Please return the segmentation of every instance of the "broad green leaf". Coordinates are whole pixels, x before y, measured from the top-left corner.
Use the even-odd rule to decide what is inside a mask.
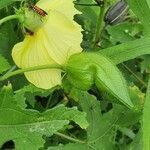
[[[150,30],[149,26],[150,22],[150,10],[146,0],[127,0],[128,3],[133,12],[135,13],[142,23],[144,27],[145,35],[149,36],[150,34]]]
[[[145,150],[149,150],[150,148],[150,77],[149,80],[148,86],[147,93],[145,100],[143,115],[143,149]]]
[[[117,121],[118,121],[118,116],[117,119],[115,115],[115,117],[108,117],[104,115],[101,114],[101,108],[100,103],[101,102],[97,101],[96,97],[95,97],[91,95],[86,92],[83,92],[79,91],[77,96],[79,100],[79,104],[80,104],[83,111],[87,113],[87,119],[89,123],[89,125],[87,129],[87,140],[88,138],[87,144],[89,147],[89,148],[93,147],[96,149],[113,149],[114,145],[113,144],[113,140],[112,138],[114,133],[113,132],[114,126]]]
[[[18,40],[18,38],[14,30],[15,23],[10,22],[6,22],[4,25],[0,26],[0,55],[1,53],[3,57],[4,56],[7,59],[9,63],[14,65],[13,60],[12,62],[11,51],[14,45]],[[2,0],[0,1],[4,1],[6,0]]]
[[[61,105],[58,106],[43,113],[39,113],[38,111],[32,110],[24,110],[17,106],[15,101],[13,98],[13,90],[12,92],[11,87],[10,85],[8,86],[3,88],[0,92],[0,98],[1,96],[0,103],[0,134],[1,132],[0,141],[0,145],[9,140],[13,140],[15,143],[15,149],[18,150],[29,150],[27,149],[33,150],[38,149],[43,146],[44,142],[42,138],[43,135],[51,136],[52,135],[57,131],[61,129],[66,125],[68,125],[69,121],[71,120],[75,122],[80,125],[82,129],[87,127],[87,122],[85,118],[85,113],[78,111],[76,107],[70,108],[66,108],[65,106]]]
[[[89,7],[82,5],[83,6],[79,5],[75,5],[78,10],[82,12],[82,14],[76,16],[76,18],[75,18],[77,22],[81,25],[82,25],[83,30],[84,28],[83,34],[84,32],[83,37],[82,47],[85,49],[89,49],[92,45],[93,40],[93,36],[95,35],[96,30],[97,18],[98,20],[99,7]],[[95,4],[96,3],[92,0],[80,0],[79,3],[82,4],[93,4],[91,3]]]
[[[143,73],[145,71],[148,73],[150,73],[150,55],[148,55],[140,57],[144,60],[141,62],[141,72]]]
[[[145,93],[142,93],[138,87],[136,86],[130,86],[129,89],[130,97],[133,103],[137,110],[142,110],[143,108],[144,103]]]
[[[50,94],[50,90],[46,91],[47,90],[40,89],[36,87],[35,86],[30,84],[30,85],[25,86],[22,88],[16,91],[15,90],[15,94],[14,97],[18,105],[22,108],[26,108],[26,102],[25,104],[26,100],[32,107],[34,107],[35,101],[35,96],[40,93],[42,94],[45,93],[49,93],[46,95]]]
[[[142,135],[141,130],[136,134],[136,136],[131,144],[128,145],[125,150],[144,150],[143,147],[142,139]]]
[[[9,5],[15,2],[16,1],[23,1],[21,0],[0,0],[0,9],[1,9],[8,6]]]
[[[68,143],[70,144],[62,145],[62,144],[58,146],[53,146],[48,148],[48,150],[88,150],[88,146],[85,144],[81,144],[77,143],[73,144],[74,143]]]
[[[146,0],[149,6],[150,9],[150,1],[148,0]]]
[[[133,125],[137,124],[142,117],[142,113],[137,111],[134,111],[127,109],[123,106],[117,104],[113,104],[113,108],[110,112],[110,114],[107,115],[110,115],[111,114],[111,117],[110,118],[121,116],[115,124],[122,128],[127,127],[133,126]]]
[[[127,107],[132,108],[134,107],[130,99],[125,80],[121,74],[118,68],[107,58],[100,54],[96,53],[82,53],[80,54],[72,55],[69,60],[66,66],[67,74],[67,78],[70,83],[76,87],[83,90],[87,90],[91,88],[94,85],[96,85],[98,89],[104,93],[110,94],[112,96],[116,98],[117,98],[117,102],[120,102],[127,106]]]
[[[116,119],[112,118],[112,120],[107,120],[109,119],[105,118],[105,114],[104,117],[101,113],[101,109],[99,100],[98,102],[96,98],[97,97],[95,97],[91,95],[86,92],[80,92],[80,91],[78,92],[79,104],[80,104],[83,111],[87,113],[87,119],[89,123],[89,125],[87,129],[88,139],[89,142],[93,143],[97,141],[103,141],[105,135],[106,136],[107,136],[106,131],[108,134],[111,130],[111,128],[114,124],[112,123],[115,122],[117,118]],[[108,141],[106,141],[111,143],[108,138]]]
[[[80,144],[82,143],[71,144],[61,145],[54,147],[50,147],[49,150],[69,150],[69,148],[74,150],[82,149],[85,150],[102,150],[102,149],[106,150],[110,150],[114,148],[113,141],[112,142],[113,133],[112,133],[116,122],[118,118],[113,118],[111,117],[109,118],[102,115],[101,112],[100,102],[98,101],[97,101],[96,97],[95,97],[91,95],[86,92],[84,92],[77,90],[78,92],[75,91],[75,96],[79,99],[79,103],[83,111],[87,113],[87,119],[89,123],[89,125],[87,129],[87,138],[86,143]]]
[[[1,55],[0,56],[0,73],[1,73],[9,69],[10,67],[10,66],[7,60]]]
[[[108,32],[110,36],[110,41],[114,44],[116,45],[116,43],[123,43],[135,40],[135,38],[136,40],[135,35],[141,31],[142,31],[142,27],[141,24],[121,23],[123,24],[119,24],[112,26],[107,26],[106,29]]]
[[[150,38],[142,38],[144,39],[139,39],[126,43],[115,46],[101,50],[99,52],[108,57],[116,64],[118,64],[140,56],[143,55],[149,54],[150,56]]]

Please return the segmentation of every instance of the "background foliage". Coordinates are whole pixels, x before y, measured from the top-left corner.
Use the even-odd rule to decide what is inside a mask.
[[[150,4],[149,0],[127,0],[130,9],[124,21],[114,25],[106,25],[102,20],[100,40],[97,45],[93,48],[93,40],[96,34],[97,22],[99,22],[99,11],[103,8],[96,6],[86,6],[78,4],[96,4],[94,0],[76,0],[75,7],[83,13],[75,16],[75,20],[83,27],[83,39],[82,46],[84,51],[97,52],[110,59],[121,71],[127,82],[131,100],[136,107],[136,110],[132,110],[123,105],[113,101],[111,96],[104,92],[100,92],[97,88],[93,87],[87,91],[83,91],[71,86],[69,83],[64,81],[62,87],[56,87],[50,90],[45,90],[39,89],[28,83],[23,75],[16,76],[0,82],[0,146],[2,150],[8,149],[25,150],[29,149],[32,150],[40,149],[57,150],[76,150],[81,149],[85,150],[89,149],[94,150],[112,150],[110,149],[131,150],[150,150],[150,123],[149,119],[150,109],[150,80],[149,76],[150,70]],[[16,20],[6,23],[0,26],[0,70],[1,76],[8,73],[16,68],[11,57],[11,51],[14,44],[22,40],[24,35],[20,26]],[[0,0],[0,18],[14,14],[14,8],[20,8],[20,0]],[[108,0],[105,11],[117,1],[115,0]],[[113,78],[117,80],[115,74]],[[99,63],[102,62],[100,58]],[[120,92],[118,88],[118,94]]]

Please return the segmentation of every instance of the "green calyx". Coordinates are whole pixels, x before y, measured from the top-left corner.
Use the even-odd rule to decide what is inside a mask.
[[[91,53],[87,52],[89,53],[83,53],[72,55],[68,61],[66,65],[66,70],[67,74],[66,79],[74,86],[79,89],[84,90],[88,90],[93,86],[95,86],[101,91],[109,96],[111,96],[115,99],[112,100],[116,102],[122,103],[128,107],[133,109],[134,107],[131,100],[129,96],[129,94],[125,80],[119,70],[109,59],[102,55],[98,53]]]
[[[14,19],[18,19],[21,24],[30,31],[32,32],[36,32],[39,28],[43,26],[44,22],[44,19],[46,19],[41,17],[43,16],[41,16],[33,10],[27,7],[22,7],[21,9],[17,10],[16,9],[16,14],[8,16],[0,20],[0,25],[1,25],[6,22]]]
[[[40,15],[36,14],[36,12],[34,12],[34,11],[27,8],[25,8],[25,15],[24,26],[28,29],[34,32],[38,30],[42,25],[43,27],[43,20]]]
[[[23,24],[23,26],[29,30],[29,31],[36,32],[39,28],[43,26],[44,20],[42,17],[33,10],[31,8],[25,7],[24,8],[20,8],[22,9],[16,11],[17,16],[18,15],[22,15],[22,19],[18,20]]]

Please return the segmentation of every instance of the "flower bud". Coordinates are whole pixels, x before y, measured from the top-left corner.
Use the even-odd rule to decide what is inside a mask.
[[[42,27],[44,23],[44,20],[45,16],[44,18],[35,12],[31,8],[27,7],[23,7],[25,8],[22,8],[16,11],[16,14],[22,16],[19,21],[21,22],[26,29],[32,32],[38,31],[37,30],[41,27]]]
[[[25,8],[25,9],[24,13],[25,12],[24,16],[25,14],[25,19],[23,24],[24,26],[25,27],[29,30],[33,32],[37,31],[41,26],[42,28],[43,22],[43,18],[30,9],[29,8]]]
[[[71,56],[68,61],[65,67],[67,75],[66,78],[68,81],[70,83],[75,87],[82,90],[89,90],[92,86],[96,86],[102,93],[107,93],[113,97],[118,101],[115,101],[120,103],[120,102],[124,104],[130,108],[133,108],[133,105],[130,99],[129,95],[124,78],[123,77],[116,66],[107,58],[102,55],[98,53],[79,53],[81,54],[76,54]],[[121,88],[121,93],[120,91]]]
[[[113,25],[118,23],[122,21],[127,14],[128,12],[128,4],[123,0],[122,0],[118,2],[112,6],[108,9],[105,15],[104,20],[106,23],[107,24]]]

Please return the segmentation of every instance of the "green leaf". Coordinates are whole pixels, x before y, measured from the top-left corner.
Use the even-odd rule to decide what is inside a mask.
[[[146,0],[148,4],[148,5],[150,9],[150,1],[148,0]]]
[[[145,31],[145,35],[149,36],[150,34],[150,30],[149,26],[150,22],[150,10],[146,0],[127,0],[128,3],[132,10],[137,16],[139,18],[143,25],[145,30],[143,31]]]
[[[13,92],[10,85],[8,86],[3,88],[0,93],[0,98],[1,96],[0,103],[0,134],[1,132],[0,141],[0,145],[9,140],[13,140],[15,143],[15,149],[18,150],[29,150],[27,149],[33,150],[38,149],[43,146],[44,142],[42,138],[43,135],[51,136],[56,132],[61,129],[66,125],[68,125],[70,120],[71,120],[77,123],[82,128],[86,128],[88,124],[85,118],[85,113],[78,111],[76,107],[70,108],[66,108],[65,106],[61,105],[58,106],[43,113],[39,113],[38,111],[32,110],[24,110],[17,106],[16,103],[13,98]]]
[[[113,142],[112,140],[113,134],[112,134],[115,124],[115,122],[119,119],[117,118],[113,118],[112,115],[109,119],[106,115],[106,117],[101,114],[100,102],[95,99],[97,98],[91,95],[86,92],[83,92],[76,89],[73,90],[75,90],[74,93],[77,98],[78,100],[79,98],[79,103],[83,111],[87,113],[87,119],[89,123],[89,125],[87,129],[87,142],[84,144],[77,143],[73,144],[60,145],[55,147],[50,147],[49,150],[55,149],[58,150],[69,150],[69,148],[75,150],[81,149],[85,150],[89,149],[94,150],[110,149],[110,150],[114,148]],[[75,91],[77,90],[78,92]]]
[[[9,67],[11,67],[6,59],[1,55],[0,56],[0,73],[1,73],[9,69],[11,68]]]
[[[132,143],[127,146],[125,150],[144,150],[143,147],[142,139],[142,135],[141,130],[140,130],[134,139]]]
[[[0,0],[0,9],[1,9],[8,6],[9,5],[15,2],[16,1],[22,1],[20,0]]]
[[[3,57],[4,56],[7,59],[9,63],[14,65],[11,55],[11,51],[14,45],[18,40],[18,38],[16,32],[14,30],[16,24],[12,22],[6,22],[5,24],[0,27],[0,55],[1,53]],[[3,1],[5,0],[1,0]]]
[[[138,87],[136,86],[130,86],[129,89],[130,97],[133,103],[136,108],[136,110],[142,110],[143,108],[144,103],[145,93],[142,93]]]
[[[40,89],[36,87],[35,86],[30,84],[30,85],[25,86],[22,88],[16,91],[15,90],[15,94],[14,97],[18,105],[22,108],[26,108],[26,103],[24,102],[28,101],[29,105],[30,104],[33,108],[35,104],[35,97],[33,97],[40,93],[46,93],[46,91],[47,90]],[[49,94],[50,94],[50,90],[47,91],[48,93]]]
[[[145,71],[149,73],[150,73],[150,55],[146,55],[141,57],[143,60],[141,63],[141,72],[143,73]]]
[[[113,139],[114,134],[113,131],[115,124],[118,120],[118,117],[114,116],[113,118],[112,115],[106,116],[108,115],[102,115],[101,110],[100,102],[96,99],[96,97],[91,95],[86,92],[84,92],[78,91],[78,95],[77,96],[79,100],[79,103],[83,111],[87,113],[87,119],[89,123],[89,125],[87,129],[87,140],[88,138],[87,145],[90,147],[88,148],[102,149],[112,149],[114,148]]]
[[[84,49],[89,49],[92,45],[93,41],[93,37],[95,33],[96,29],[96,25],[98,17],[99,9],[99,7],[89,7],[82,5],[83,6],[79,5],[76,5],[77,9],[83,13],[81,14],[76,16],[76,18],[75,18],[77,22],[81,25],[82,25],[83,30],[84,29],[83,33],[84,33],[83,39],[82,46]],[[95,4],[96,3],[92,0],[81,0],[78,2],[77,0],[76,3],[83,4],[93,4],[91,3]]]
[[[121,23],[123,24],[118,24],[114,26],[107,26],[106,29],[108,32],[111,38],[110,37],[110,41],[114,44],[118,43],[116,42],[123,43],[135,40],[135,38],[136,40],[135,35],[141,31],[142,31],[142,27],[141,24]]]
[[[143,149],[145,150],[149,150],[150,148],[150,77],[149,80],[147,92],[145,100],[144,108],[143,113]]]
[[[60,144],[59,146],[53,146],[48,148],[48,150],[79,150],[79,149],[83,150],[87,150],[88,148],[89,147],[85,144],[74,143],[70,143],[65,145]]]
[[[99,144],[107,147],[107,145],[103,145],[102,142],[104,138],[108,136],[107,134],[111,131],[112,127],[116,121],[117,118],[107,119],[107,116],[106,119],[104,114],[104,117],[101,113],[101,109],[99,100],[98,102],[96,98],[97,97],[95,97],[91,95],[86,92],[80,92],[79,90],[78,94],[79,102],[83,110],[83,111],[87,113],[87,119],[89,123],[89,125],[87,129],[88,139],[89,143],[91,143],[95,144],[95,142],[98,142],[102,144]],[[108,138],[108,144],[111,143]]]
[[[150,54],[150,38],[141,38],[143,39],[139,39],[126,43],[122,44],[108,48],[104,49],[100,51],[99,52],[108,57],[116,64],[117,64],[133,59],[142,55]]]
[[[117,103],[118,102],[120,102],[124,104],[129,108],[133,108],[133,105],[130,99],[129,95],[125,81],[118,68],[107,58],[100,54],[96,53],[80,53],[82,54],[78,54],[71,56],[68,62],[66,67],[67,73],[67,78],[71,84],[78,88],[83,90],[87,90],[91,88],[95,84],[101,92],[102,91],[105,95],[105,92],[118,99]]]

